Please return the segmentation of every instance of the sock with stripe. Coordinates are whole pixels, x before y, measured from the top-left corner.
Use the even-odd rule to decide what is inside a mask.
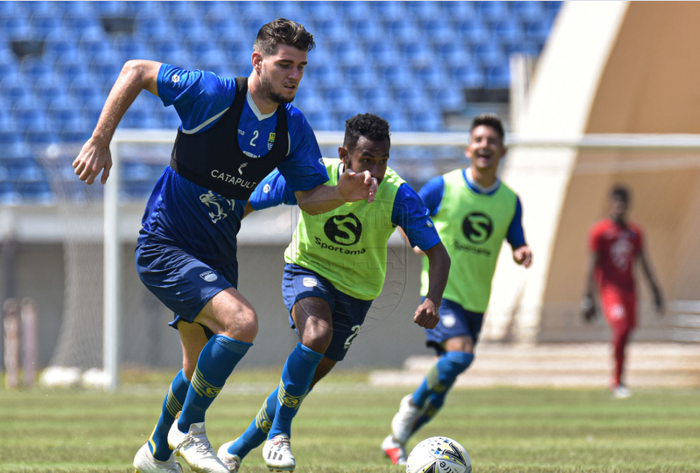
[[[182,409],[190,382],[186,378],[182,369],[175,377],[165,398],[163,403],[161,415],[155,428],[149,440],[149,446],[154,457],[160,461],[167,461],[172,453],[167,441],[168,432],[177,415]]]
[[[187,433],[191,424],[204,422],[206,411],[223,387],[227,379],[237,364],[253,344],[239,341],[223,335],[214,335],[208,342],[201,351],[187,394],[178,423],[178,427],[181,432]]]
[[[276,388],[267,398],[264,402],[259,412],[244,433],[227,449],[230,454],[238,455],[242,459],[253,449],[259,446],[266,440],[274,419],[278,401],[277,399],[279,388]]]
[[[431,369],[427,376],[413,394],[413,402],[415,406],[424,407],[429,397],[435,394],[446,393],[455,381],[457,376],[468,368],[474,359],[474,355],[470,353],[466,353],[459,351],[445,352]]]
[[[270,439],[280,434],[285,434],[291,436],[291,427],[292,421],[306,395],[318,365],[324,355],[313,350],[297,342],[297,345],[286,361],[278,390],[278,403],[274,418],[268,437]]]

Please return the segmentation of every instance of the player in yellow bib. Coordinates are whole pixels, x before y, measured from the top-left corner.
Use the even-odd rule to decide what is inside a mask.
[[[464,153],[471,161],[470,167],[453,171],[429,181],[419,193],[430,212],[439,235],[451,258],[450,274],[440,307],[440,321],[436,328],[426,330],[427,345],[437,351],[439,359],[417,390],[402,399],[399,410],[392,420],[392,433],[382,442],[382,449],[394,464],[404,464],[406,460],[405,445],[409,437],[435,416],[444,403],[447,393],[454,383],[457,376],[468,368],[474,359],[474,347],[478,339],[489,300],[492,280],[502,243],[505,238],[513,248],[513,257],[516,263],[528,268],[532,261],[532,253],[525,240],[521,222],[522,207],[516,194],[497,178],[498,164],[505,153],[503,125],[497,116],[485,114],[476,117],[472,123],[470,141]],[[422,279],[421,296],[426,294],[428,261],[424,260]]]
[[[285,363],[279,387],[269,395],[258,414],[240,438],[222,445],[217,455],[234,472],[238,471],[241,461],[250,451],[267,439],[263,448],[263,457],[270,471],[293,471],[296,463],[290,447],[291,423],[303,400],[311,388],[342,360],[359,332],[372,302],[381,293],[386,273],[388,239],[399,225],[405,233],[411,244],[423,250],[430,263],[430,270],[425,279],[425,297],[415,312],[413,320],[421,327],[434,328],[438,322],[438,310],[449,272],[449,256],[420,197],[397,173],[387,166],[390,149],[389,123],[373,114],[360,114],[347,121],[343,146],[338,149],[340,159],[322,158],[329,176],[328,185],[333,185],[343,173],[369,171],[379,184],[374,202],[365,205],[342,204],[335,210],[316,215],[302,211],[299,223],[291,243],[285,252],[285,266],[282,290],[292,326],[298,332],[300,341]],[[250,198],[246,211],[259,210],[276,205],[297,203],[294,194],[280,173],[274,172],[264,179]]]

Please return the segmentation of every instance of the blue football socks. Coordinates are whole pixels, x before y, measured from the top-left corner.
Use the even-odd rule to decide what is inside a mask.
[[[167,441],[168,432],[177,415],[182,409],[190,383],[186,378],[182,370],[174,377],[167,395],[163,403],[161,415],[149,441],[149,446],[154,457],[160,461],[167,461],[172,453]]]
[[[275,388],[264,402],[259,412],[244,433],[227,449],[230,454],[238,455],[242,459],[253,449],[259,446],[266,440],[274,419],[278,401],[277,400],[279,388]]]
[[[268,440],[280,434],[291,436],[291,427],[292,421],[306,395],[318,365],[324,355],[313,350],[298,342],[296,347],[287,359],[282,373],[281,380],[278,390],[278,403],[273,422],[268,435]]]
[[[208,342],[201,351],[187,394],[178,423],[178,427],[181,432],[187,433],[191,424],[195,423],[204,422],[206,411],[223,387],[227,379],[237,364],[253,344],[235,340],[223,335],[214,335]]]
[[[433,400],[441,406],[444,402],[444,397],[455,381],[458,375],[467,369],[474,359],[474,355],[470,353],[466,353],[459,351],[451,351],[444,354],[432,368],[421,384],[416,390],[413,395],[413,402],[415,406],[424,407],[429,397],[439,396]],[[437,400],[441,394],[442,401]]]

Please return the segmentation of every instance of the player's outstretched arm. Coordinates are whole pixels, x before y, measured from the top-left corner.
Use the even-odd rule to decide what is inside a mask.
[[[119,122],[140,92],[145,89],[157,96],[157,78],[161,63],[145,60],[129,60],[123,67],[121,72],[109,94],[91,137],[84,145],[72,165],[75,169],[75,174],[88,185],[92,184],[97,176],[102,172],[101,183],[105,184],[108,178],[112,163],[109,145]]]
[[[657,282],[652,269],[649,258],[647,257],[644,248],[639,252],[638,257],[642,265],[643,270],[649,282],[653,294],[655,307],[658,315],[662,316],[664,313],[664,299],[660,287]]]
[[[435,328],[439,321],[439,308],[448,278],[451,261],[446,249],[441,242],[424,252],[429,259],[429,289],[425,299],[417,308],[414,315],[414,322],[422,327],[430,329]]]
[[[371,176],[370,171],[365,171],[361,173],[356,173],[350,170],[346,170],[340,177],[337,186],[332,186],[320,185],[308,191],[297,191],[295,193],[299,207],[305,212],[310,215],[318,215],[333,210],[347,202],[353,202],[366,199],[369,203],[373,202],[378,186],[377,180]]]
[[[528,268],[531,266],[533,257],[531,249],[527,245],[523,245],[513,250],[513,258],[516,263],[523,266],[523,267]]]
[[[598,263],[598,254],[594,252],[590,254],[588,266],[586,285],[586,290],[581,303],[581,312],[584,320],[588,322],[593,320],[597,314],[597,310],[593,296],[594,280],[594,270]]]

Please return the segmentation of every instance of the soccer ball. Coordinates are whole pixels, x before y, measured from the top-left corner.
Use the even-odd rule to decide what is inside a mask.
[[[457,442],[449,438],[440,436],[428,438],[422,441],[415,446],[411,452],[407,460],[406,473],[471,473],[472,467],[470,458],[464,447]]]

